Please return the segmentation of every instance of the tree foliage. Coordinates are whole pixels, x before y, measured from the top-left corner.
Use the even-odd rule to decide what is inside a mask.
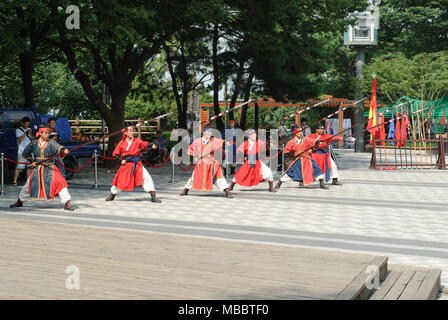
[[[430,100],[439,98],[448,94],[448,71],[446,68],[448,61],[448,52],[438,52],[434,53],[422,53],[408,59],[403,53],[393,54],[389,54],[375,58],[364,68],[364,78],[361,84],[362,91],[367,95],[370,95],[372,83],[372,74],[376,74],[378,86],[377,91],[379,97],[378,99],[384,103],[391,103],[396,101],[403,96],[407,96],[416,99]]]
[[[376,55],[393,52],[398,52],[402,53],[409,58],[423,52],[436,52],[445,50],[448,46],[448,0],[384,0],[381,5],[380,10],[381,25],[379,35],[379,39],[380,45],[375,50]]]

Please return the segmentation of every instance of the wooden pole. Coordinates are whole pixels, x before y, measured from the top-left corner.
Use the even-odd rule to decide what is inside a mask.
[[[338,131],[341,132],[343,131],[343,119],[344,119],[343,115],[343,111],[340,107],[339,109],[339,126]],[[343,145],[343,141],[341,141],[343,140],[339,141],[339,143],[338,143],[341,148]],[[343,135],[341,134],[340,135],[343,139]]]
[[[137,130],[138,134],[138,138],[141,139],[141,126],[138,126]],[[140,117],[137,119],[138,123],[140,123],[141,122]]]
[[[426,140],[425,123],[424,119],[423,104],[423,97],[422,99],[421,107],[422,115],[422,123],[423,139],[425,154],[425,164],[428,164],[427,153]]]
[[[428,127],[429,133],[429,139],[430,143],[429,141],[430,156],[430,160],[431,168],[433,163],[432,160],[432,149],[431,134],[431,124],[430,122]],[[430,117],[428,120],[430,121]]]
[[[421,129],[421,125],[420,120],[418,114],[416,116],[418,124],[419,138],[419,145],[420,161],[420,168],[422,168],[422,146],[421,144],[422,140]],[[418,103],[416,106],[418,111]]]
[[[415,126],[413,113],[414,113],[413,109],[413,105],[411,102],[411,110],[412,124],[412,128],[414,144],[414,155],[416,167],[418,167],[417,162],[418,162],[417,159],[416,138]]]
[[[80,127],[79,129],[80,123],[80,119],[78,118],[76,118],[76,123],[75,121],[76,127],[76,132],[78,136],[80,132]]]

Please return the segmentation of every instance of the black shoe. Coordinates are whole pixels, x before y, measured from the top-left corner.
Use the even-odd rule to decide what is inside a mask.
[[[225,192],[225,196],[228,198],[233,198],[232,194],[230,192],[229,188],[227,188],[223,191]]]
[[[15,203],[10,205],[9,208],[18,207],[23,207],[23,204],[21,200],[19,198]]]
[[[232,182],[229,188],[230,191],[233,191],[234,185],[235,187],[236,182]]]
[[[276,192],[278,191],[274,188],[273,184],[273,181],[268,181],[269,187],[269,192]]]
[[[299,188],[304,188],[304,186],[303,182],[299,182]]]
[[[155,191],[151,191],[150,193],[151,197],[151,202],[160,203],[161,203],[161,199],[160,201],[156,196],[156,192]]]
[[[105,200],[106,201],[113,201],[114,200],[116,195],[111,193]]]
[[[325,185],[323,180],[319,180],[320,184],[320,188],[323,189],[329,189],[329,187]]]
[[[230,170],[230,174],[235,174],[235,167],[232,166]]]
[[[75,209],[71,206],[70,201],[67,201],[65,205],[64,209],[70,211],[74,211]]]
[[[282,185],[282,181],[280,181],[276,184],[275,189],[280,189],[281,185]]]
[[[181,196],[185,196],[189,194],[188,193],[189,189],[187,188],[185,188],[180,194]]]
[[[335,185],[342,186],[343,184],[339,182],[337,178],[333,178],[332,186],[333,185]]]

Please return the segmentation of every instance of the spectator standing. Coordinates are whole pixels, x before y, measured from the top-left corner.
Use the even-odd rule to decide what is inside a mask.
[[[50,129],[50,138],[51,138],[57,141],[59,140],[59,134],[57,130],[55,129],[56,123],[56,118],[52,117],[48,119],[48,126]]]
[[[307,120],[306,118],[302,118],[301,121],[300,129],[302,129],[303,135],[305,137],[311,135],[311,131],[308,125],[307,124]]]
[[[23,158],[22,154],[25,149],[28,145],[34,138],[32,134],[32,129],[28,126],[30,126],[30,117],[24,117],[21,121],[21,127],[16,130],[16,135],[18,148],[18,152],[17,161],[20,162],[29,162]],[[26,169],[27,180],[31,173],[31,167],[24,164],[17,164],[16,168],[14,172],[13,182],[13,186],[17,186],[17,180],[19,175],[22,170]]]

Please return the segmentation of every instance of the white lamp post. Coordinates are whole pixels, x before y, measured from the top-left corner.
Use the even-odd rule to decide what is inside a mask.
[[[379,6],[382,0],[369,0],[369,5],[365,12],[358,12],[356,11],[350,15],[357,18],[356,25],[354,26],[349,26],[347,31],[344,34],[344,45],[349,46],[355,46],[357,51],[356,60],[356,77],[361,80],[362,76],[362,70],[365,63],[365,50],[366,46],[377,45],[378,43],[379,17]],[[362,105],[358,105],[355,109],[354,116],[355,125],[363,123],[363,110]],[[355,152],[364,152],[364,135],[359,133],[356,137],[356,141]],[[361,96],[359,92],[357,96]]]

